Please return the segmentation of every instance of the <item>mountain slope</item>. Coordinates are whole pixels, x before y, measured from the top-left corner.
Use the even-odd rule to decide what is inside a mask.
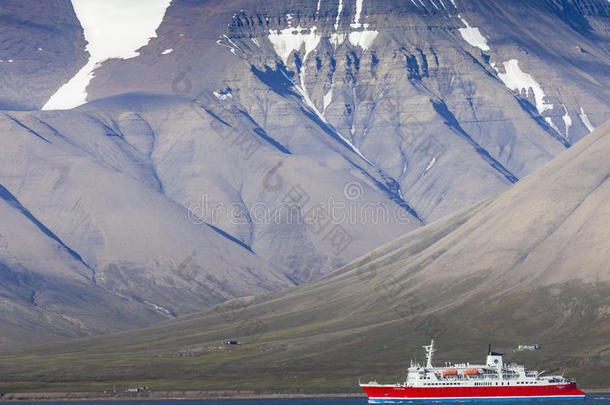
[[[402,196],[427,223],[496,193],[553,157],[593,129],[584,122],[591,118],[596,125],[610,118],[607,68],[609,59],[605,29],[610,11],[607,1],[579,1],[571,9],[556,2],[537,3],[523,2],[457,2],[443,7],[433,2],[394,2],[354,1],[330,2],[221,2],[206,4],[176,1],[170,6],[154,40],[141,50],[141,57],[127,60],[112,60],[101,66],[89,88],[89,100],[129,91],[173,92],[196,100],[227,92],[224,102],[247,111],[273,138],[290,149],[304,117],[293,109],[296,102],[317,125],[327,121],[342,138],[349,152],[353,146],[399,188]],[[560,30],[561,41],[539,41],[550,30]]]
[[[140,2],[155,9],[151,21],[149,10],[120,7],[121,17],[105,23],[116,2],[104,2],[107,13],[84,13],[66,1],[50,2],[58,23],[51,27],[27,10],[45,10],[48,5],[6,4],[0,16],[7,21],[6,50],[13,62],[1,62],[0,85],[7,89],[0,116],[0,183],[46,230],[49,246],[58,246],[57,268],[44,269],[61,274],[75,266],[94,275],[88,282],[93,291],[100,287],[120,304],[125,296],[137,303],[145,315],[154,310],[148,322],[201,310],[224,300],[258,294],[318,279],[382,244],[499,193],[568,148],[610,117],[608,30],[610,3],[603,0],[545,1],[422,1],[324,0],[318,1],[182,0]],[[77,77],[76,106],[85,98],[90,102],[72,110],[13,111],[55,105],[56,97]],[[14,272],[27,257],[13,241],[0,258]],[[58,48],[51,58],[35,46],[40,35]],[[116,34],[133,32],[138,41],[110,41]],[[117,320],[116,329],[109,323],[90,330],[123,330],[125,323]],[[571,247],[584,242],[578,236],[562,242]],[[536,252],[523,263],[543,260]],[[8,230],[6,239],[18,238],[17,232]],[[26,250],[37,252],[34,242]]]
[[[69,80],[87,60],[82,29],[69,0],[51,0],[43,2],[25,2],[17,0],[5,0],[0,7],[0,34],[3,39],[0,46],[0,84],[2,91],[0,98],[0,110],[22,110],[39,109],[64,81]]]
[[[610,122],[605,123],[578,144],[503,193],[452,216],[405,235],[317,281],[269,296],[225,303],[210,311],[139,331],[24,349],[21,353],[36,353],[36,358],[28,361],[23,354],[4,352],[2,378],[10,382],[5,387],[16,387],[15,382],[29,379],[30,370],[41,370],[46,385],[66,388],[77,375],[80,385],[94,377],[107,381],[146,381],[155,387],[234,388],[237,380],[240,388],[267,390],[356,390],[357,374],[375,374],[391,381],[403,371],[408,358],[420,355],[419,346],[434,335],[443,351],[439,362],[484,354],[487,341],[509,350],[508,356],[541,369],[564,370],[586,387],[603,386],[609,367],[610,248],[607,233],[610,228]],[[129,359],[129,365],[118,378],[115,361],[97,355],[109,351]],[[544,349],[532,354],[509,351],[522,342],[538,342]],[[233,349],[217,345],[226,338],[238,338],[243,344]],[[57,375],[55,365],[58,357],[71,359],[70,366]]]
[[[34,278],[40,277],[39,290],[49,274],[59,276],[76,264],[88,274],[88,285],[92,293],[101,289],[120,306],[126,298],[148,315],[139,321],[149,322],[190,312],[230,299],[276,290],[317,277],[377,243],[416,228],[420,223],[401,206],[361,180],[364,176],[338,154],[332,169],[295,153],[284,153],[269,143],[258,143],[257,127],[239,112],[225,119],[244,128],[242,136],[257,146],[256,155],[230,154],[236,146],[212,131],[218,120],[215,115],[176,97],[133,95],[93,103],[73,111],[43,112],[7,112],[0,117],[1,135],[0,183],[8,198],[40,226],[27,236],[10,227],[3,232],[8,245],[0,251],[2,262],[16,273],[34,259],[50,260],[41,250],[40,236],[48,238],[45,244],[60,244],[72,257],[61,254],[49,262],[53,266],[32,269]],[[366,212],[367,205],[381,208],[385,217],[352,220],[339,224],[341,217],[331,217],[326,204],[340,206],[333,214],[347,216],[346,206],[356,214],[375,215],[375,211]],[[93,333],[125,329],[124,321],[106,319],[102,329],[88,324],[98,314],[94,307],[82,313],[88,321],[81,320]],[[29,341],[48,339],[53,333],[29,334]],[[58,296],[55,312],[70,311]],[[355,198],[344,195],[344,185],[353,185]],[[64,287],[64,301],[70,302],[71,288]],[[2,217],[13,215],[9,205],[2,210]],[[47,330],[47,322],[38,325]]]

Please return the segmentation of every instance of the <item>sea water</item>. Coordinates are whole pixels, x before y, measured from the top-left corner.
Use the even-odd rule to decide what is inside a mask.
[[[28,402],[28,404],[53,405],[142,405],[150,404],[151,405],[362,405],[367,404],[367,398],[334,398],[330,399],[322,398],[308,399],[260,399],[238,400],[205,400],[197,401],[193,400],[183,401],[148,401],[144,400],[134,401],[93,401],[81,402],[77,401],[63,402]],[[506,405],[510,404],[519,405],[527,405],[528,403],[536,405],[610,405],[610,393],[606,394],[590,394],[583,400],[559,400],[561,399],[547,400],[513,401],[486,401],[482,403],[477,401],[459,401],[460,405],[469,403],[479,405],[483,404],[488,405]]]

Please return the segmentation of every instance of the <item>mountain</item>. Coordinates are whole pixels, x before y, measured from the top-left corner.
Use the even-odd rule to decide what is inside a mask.
[[[1,229],[0,261],[9,286],[3,294],[5,305],[20,310],[2,312],[3,321],[11,322],[13,332],[0,332],[5,342],[32,341],[121,330],[197,311],[231,298],[252,296],[316,280],[380,245],[498,194],[561,153],[610,117],[608,26],[610,3],[600,0],[526,2],[426,0],[383,2],[369,0],[271,1],[136,1],[128,8],[113,0],[102,13],[89,2],[74,1],[28,6],[29,2],[6,1],[0,10],[5,34],[0,80],[5,93],[0,112],[0,184],[3,190],[2,221],[21,225]],[[102,301],[107,308],[129,306],[116,320],[96,311]],[[80,316],[69,309],[76,296],[85,300]],[[49,327],[64,314],[72,320],[58,329]],[[37,300],[46,289],[58,292]],[[41,333],[30,333],[32,325],[40,325]]]
[[[252,389],[260,391],[305,392],[357,391],[357,376],[381,378],[390,382],[402,377],[407,360],[422,355],[421,346],[434,335],[440,351],[437,362],[480,358],[485,355],[487,342],[506,352],[507,358],[541,369],[565,372],[585,387],[605,387],[610,366],[610,266],[610,244],[610,120],[567,151],[499,195],[394,240],[315,282],[248,300],[231,300],[212,309],[138,331],[2,351],[0,376],[5,391],[27,389],[33,382],[43,389],[103,389],[113,383],[128,384],[145,383],[155,389]],[[537,342],[543,349],[534,353],[514,352],[517,345],[526,342]],[[226,339],[237,339],[241,344],[234,347],[222,345]]]
[[[0,110],[22,110],[39,109],[62,83],[70,79],[86,61],[85,41],[80,23],[69,0],[52,0],[41,2],[6,0],[0,6],[0,34],[3,39],[0,45],[0,79],[2,91],[0,98]]]

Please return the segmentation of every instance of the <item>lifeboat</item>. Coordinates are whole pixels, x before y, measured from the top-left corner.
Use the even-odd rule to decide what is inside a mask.
[[[457,370],[455,369],[449,369],[442,371],[442,377],[449,376],[456,376],[457,374]]]
[[[478,375],[479,373],[477,369],[475,368],[471,369],[468,369],[464,370],[462,374],[466,376],[474,375]]]

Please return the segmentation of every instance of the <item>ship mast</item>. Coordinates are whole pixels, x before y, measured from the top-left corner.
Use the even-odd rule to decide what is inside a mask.
[[[430,345],[424,346],[422,347],[425,349],[426,353],[427,364],[426,367],[429,368],[433,368],[432,364],[432,360],[433,356],[436,351],[434,347],[434,340],[432,339]]]

